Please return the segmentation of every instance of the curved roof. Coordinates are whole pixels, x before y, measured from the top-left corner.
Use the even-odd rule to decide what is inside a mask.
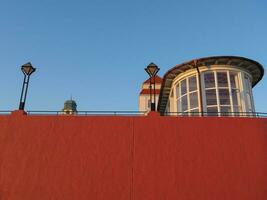
[[[264,69],[262,65],[255,61],[247,58],[235,56],[214,56],[212,57],[206,57],[192,60],[175,66],[171,69],[164,75],[160,94],[159,98],[158,111],[163,112],[164,112],[167,104],[169,95],[173,81],[178,75],[186,71],[197,67],[215,65],[229,65],[236,66],[243,69],[247,71],[251,74],[252,78],[252,86],[254,87],[262,78],[264,74]]]

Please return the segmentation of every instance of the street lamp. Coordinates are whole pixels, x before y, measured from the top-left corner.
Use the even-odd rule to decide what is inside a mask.
[[[25,64],[21,67],[21,69],[24,75],[24,77],[22,89],[20,101],[19,108],[19,110],[24,110],[25,106],[26,98],[28,90],[29,81],[30,77],[30,75],[36,71],[36,67],[35,69],[30,62]]]
[[[157,68],[159,67],[153,63],[150,63],[145,70],[148,74],[150,78],[150,105],[151,111],[155,111],[156,103],[156,96],[155,81],[155,77],[160,69],[161,68]],[[154,100],[152,103],[152,83],[151,81],[153,77],[154,93]]]

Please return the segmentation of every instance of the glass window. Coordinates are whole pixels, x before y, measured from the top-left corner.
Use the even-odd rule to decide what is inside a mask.
[[[193,116],[199,116],[200,115],[198,107],[197,109],[190,110],[190,115]]]
[[[247,104],[249,111],[252,111],[251,98],[250,94],[248,93],[246,93],[246,99],[247,97],[246,101],[247,99]]]
[[[217,79],[218,87],[228,87],[228,82],[227,73],[225,72],[217,72]]]
[[[233,109],[233,112],[235,112],[234,115],[237,115],[236,111],[237,112],[241,112],[241,109],[240,94],[238,74],[235,72],[230,72],[229,75],[230,73],[230,77],[231,93]]]
[[[210,116],[218,116],[218,111],[217,106],[215,107],[207,107],[207,115]]]
[[[204,88],[205,92],[204,94],[207,101],[203,103],[207,112],[218,112],[220,116],[221,115],[232,115],[232,112],[240,112],[241,108],[240,97],[239,77],[237,72],[224,70],[225,71],[222,70],[215,72],[208,72],[204,73],[203,78],[204,76],[205,90]]]
[[[214,73],[212,72],[207,72],[209,73],[205,73],[204,76],[205,88],[211,88],[215,87],[215,82]]]
[[[232,89],[232,96],[233,106],[238,106],[239,105],[239,101],[238,97],[239,95],[239,91],[236,89]]]
[[[190,93],[190,97],[189,95],[190,99],[190,109],[197,108],[198,106],[198,93],[196,92]]]
[[[246,95],[245,93],[246,98],[247,106],[249,112],[253,111],[252,104],[252,98],[251,87],[250,80],[248,76],[245,76],[245,91]]]
[[[231,115],[231,107],[229,106],[220,106],[220,114],[224,116],[229,115]]]
[[[177,112],[182,112],[181,99],[180,97],[177,101]]]
[[[197,79],[196,75],[185,78],[185,79],[182,80],[177,84],[176,89],[177,112],[182,112],[189,113],[188,115],[192,115],[190,113],[193,112],[199,112],[199,108],[198,89]]]
[[[206,104],[209,105],[217,105],[217,100],[216,89],[208,89],[210,90],[206,90]]]
[[[238,78],[237,73],[230,72],[230,78],[231,88],[237,88],[238,86]]]
[[[230,105],[230,102],[229,89],[219,89],[219,95],[220,105]]]
[[[197,83],[196,78],[197,77],[193,76],[189,78],[189,92],[197,90]]]
[[[233,106],[233,112],[235,112],[234,115],[238,115],[237,111],[238,112],[241,112],[241,107],[239,106]]]
[[[181,96],[187,93],[187,87],[186,80],[185,78],[182,82],[181,80]]]
[[[183,112],[187,110],[188,110],[188,104],[187,99],[187,95],[186,95],[181,98],[181,102],[182,106],[181,104],[182,110],[181,108],[182,112]]]
[[[179,98],[180,96],[180,83],[179,83],[176,88],[176,97]]]

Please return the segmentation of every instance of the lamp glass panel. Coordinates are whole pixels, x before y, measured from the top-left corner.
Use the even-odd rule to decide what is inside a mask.
[[[158,70],[157,66],[148,66],[147,68],[149,72],[149,73],[151,76],[155,76],[158,71]]]
[[[23,65],[22,70],[26,75],[29,75],[33,73],[34,72],[34,68],[31,66],[24,66]]]

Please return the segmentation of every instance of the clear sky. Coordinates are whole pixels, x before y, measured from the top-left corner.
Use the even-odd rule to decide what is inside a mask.
[[[37,68],[37,72],[32,75],[30,85],[26,110],[61,110],[64,102],[72,96],[77,102],[79,110],[138,110],[138,96],[141,84],[147,77],[144,69],[150,62],[154,62],[161,68],[160,75],[164,75],[166,71],[175,65],[196,58],[217,55],[234,55],[246,57],[258,61],[267,69],[267,0],[261,0],[130,0],[22,0],[0,0],[0,110],[14,110],[18,107],[23,75],[20,70],[20,66],[29,61]],[[257,111],[267,112],[267,75],[253,90],[255,103]]]

